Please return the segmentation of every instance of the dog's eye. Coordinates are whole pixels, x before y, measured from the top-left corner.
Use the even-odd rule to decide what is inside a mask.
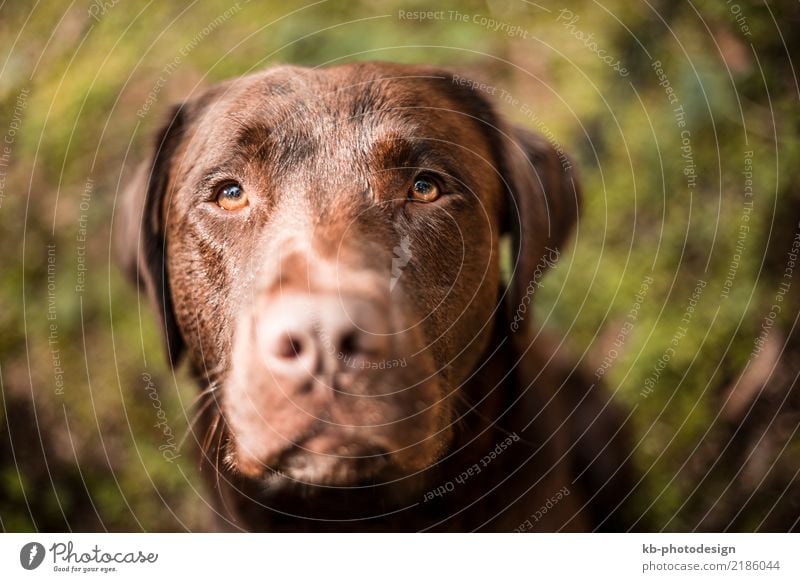
[[[416,177],[415,179],[409,193],[409,198],[416,201],[425,202],[431,202],[437,199],[440,195],[440,190],[436,182],[431,178],[425,175]]]
[[[216,193],[216,203],[223,209],[229,211],[234,211],[244,208],[248,203],[248,199],[246,194],[240,184],[233,182],[228,182],[218,187]]]

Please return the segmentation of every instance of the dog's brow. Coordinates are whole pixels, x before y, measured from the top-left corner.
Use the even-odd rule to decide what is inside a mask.
[[[293,165],[311,157],[315,151],[314,141],[302,124],[295,124],[290,131],[269,125],[263,121],[253,120],[245,122],[238,122],[238,126],[235,139],[237,150],[247,157],[267,164],[272,163],[280,165]]]
[[[380,136],[374,140],[369,148],[370,164],[374,170],[410,169],[417,170],[432,170],[440,172],[463,184],[464,180],[458,158],[449,152],[446,143],[438,140],[402,135],[395,132],[390,132]]]
[[[405,163],[419,155],[422,150],[417,140],[408,137],[397,132],[392,131],[390,132],[382,133],[375,137],[368,146],[371,160],[375,164],[384,166],[389,165],[399,165]]]
[[[207,187],[214,182],[227,175],[227,169],[223,166],[216,166],[207,170],[199,180],[199,186],[202,188]]]
[[[254,149],[257,150],[263,147],[265,143],[269,140],[272,133],[271,129],[267,124],[260,122],[253,121],[246,123],[242,123],[238,129],[236,135],[236,143],[240,148],[248,150]]]

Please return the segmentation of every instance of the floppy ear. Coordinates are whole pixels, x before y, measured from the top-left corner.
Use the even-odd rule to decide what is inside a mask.
[[[542,136],[524,128],[513,126],[504,130],[500,140],[502,144],[498,159],[507,192],[506,232],[511,236],[513,249],[509,298],[512,309],[520,304],[533,287],[540,284],[539,278],[559,257],[579,217],[581,190],[571,159],[559,146],[554,146]]]
[[[158,133],[151,160],[140,165],[133,179],[124,192],[115,243],[120,264],[130,280],[146,293],[160,320],[168,359],[171,365],[177,364],[184,349],[184,345],[175,319],[165,258],[166,236],[164,221],[164,202],[168,191],[172,161],[180,144],[185,127],[186,117],[183,106],[177,106],[173,110],[166,123]]]
[[[432,75],[444,80],[442,86],[457,102],[468,106],[473,118],[482,124],[484,132],[490,144],[506,196],[506,210],[502,231],[511,236],[513,251],[510,286],[507,303],[512,312],[526,299],[531,283],[539,285],[539,278],[558,258],[578,219],[581,194],[579,184],[570,158],[558,144],[553,145],[541,135],[525,128],[504,122],[482,88],[491,86],[451,72],[433,70]]]

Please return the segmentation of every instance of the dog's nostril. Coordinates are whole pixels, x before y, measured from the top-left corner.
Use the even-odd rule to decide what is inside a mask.
[[[356,332],[348,332],[340,339],[340,352],[346,356],[351,356],[357,354],[359,346],[358,336]]]
[[[288,359],[292,359],[300,357],[304,349],[303,341],[298,337],[287,334],[280,339],[276,348],[276,355],[281,358]]]

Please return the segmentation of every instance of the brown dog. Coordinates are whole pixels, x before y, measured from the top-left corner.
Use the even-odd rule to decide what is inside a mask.
[[[530,299],[528,287],[567,240],[578,214],[579,190],[569,162],[539,136],[504,123],[475,84],[437,68],[364,62],[324,69],[280,67],[220,84],[177,107],[159,137],[152,161],[141,168],[130,189],[121,236],[126,269],[147,291],[161,319],[172,364],[185,353],[209,401],[202,423],[204,463],[223,528],[254,530],[575,530],[624,528],[621,509],[630,490],[629,448],[620,414],[601,392],[538,340],[519,317]],[[500,239],[509,234],[514,248],[512,283],[503,286],[500,270]]]

